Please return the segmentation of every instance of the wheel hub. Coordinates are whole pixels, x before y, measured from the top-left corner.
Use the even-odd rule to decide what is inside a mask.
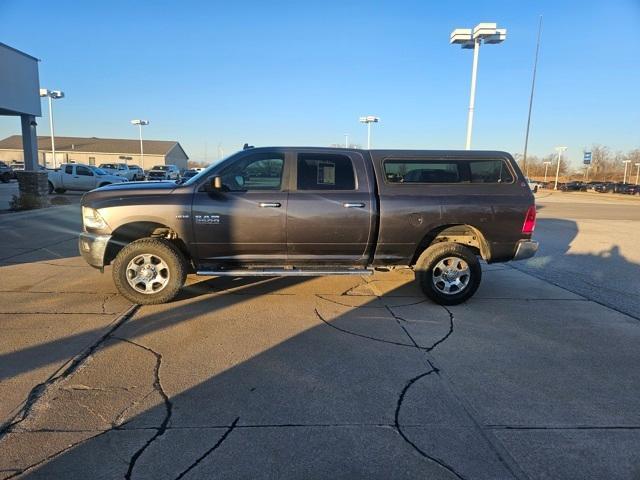
[[[446,257],[439,261],[432,270],[432,281],[435,288],[440,292],[447,295],[451,295],[459,293],[468,287],[471,274],[469,266],[465,260],[457,257]]]
[[[126,278],[129,285],[139,293],[150,294],[158,293],[168,285],[170,278],[170,273],[168,265],[162,258],[154,254],[140,254],[133,258],[129,263],[126,269]]]

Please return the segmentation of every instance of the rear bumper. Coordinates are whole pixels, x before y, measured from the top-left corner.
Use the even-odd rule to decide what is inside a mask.
[[[104,267],[104,261],[106,249],[111,238],[111,235],[98,235],[85,232],[80,233],[78,244],[79,251],[83,259],[91,266],[102,270]]]
[[[539,245],[538,242],[530,240],[520,240],[517,244],[513,260],[521,260],[533,257],[536,253]]]

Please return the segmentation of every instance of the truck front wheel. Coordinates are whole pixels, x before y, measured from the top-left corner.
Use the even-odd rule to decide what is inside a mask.
[[[172,244],[164,239],[152,238],[144,238],[133,242],[124,247],[116,256],[113,266],[113,280],[120,293],[126,298],[134,303],[143,305],[164,303],[173,299],[184,284],[186,278],[187,264],[183,254]]]
[[[414,268],[417,280],[426,296],[435,302],[442,305],[454,305],[462,303],[469,299],[476,292],[481,280],[482,271],[478,258],[468,247],[452,242],[442,242],[429,247],[419,257]]]

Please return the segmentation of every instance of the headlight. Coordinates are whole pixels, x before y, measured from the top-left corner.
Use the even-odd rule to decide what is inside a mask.
[[[83,223],[85,227],[93,229],[103,229],[107,227],[106,223],[97,210],[92,208],[83,206],[82,211]]]

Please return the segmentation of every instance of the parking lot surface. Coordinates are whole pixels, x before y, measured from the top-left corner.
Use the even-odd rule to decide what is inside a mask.
[[[2,254],[0,258],[0,393],[3,428],[0,434],[0,478],[419,478],[442,479],[638,478],[640,474],[640,379],[636,370],[640,361],[637,287],[640,258],[632,246],[640,231],[638,212],[613,201],[609,213],[579,203],[566,194],[540,198],[540,219],[535,235],[544,243],[539,257],[528,263],[484,266],[482,284],[476,296],[464,305],[445,308],[426,301],[414,284],[411,270],[398,270],[369,277],[279,278],[190,278],[188,287],[173,304],[135,308],[116,294],[111,278],[87,267],[76,254],[77,205],[0,217]],[[599,282],[616,293],[600,293]],[[572,272],[570,280],[560,274],[565,268]]]

